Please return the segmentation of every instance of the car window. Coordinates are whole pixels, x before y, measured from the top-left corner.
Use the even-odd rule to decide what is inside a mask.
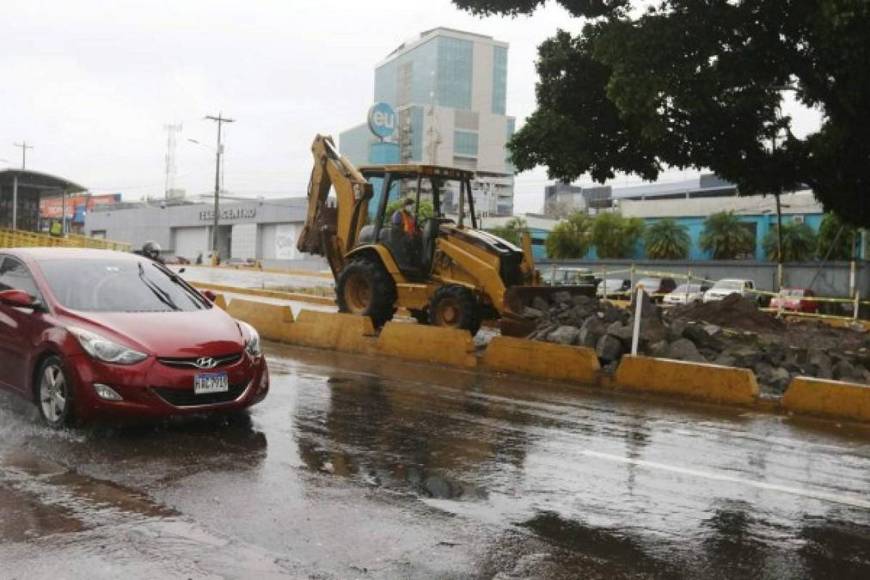
[[[4,256],[0,265],[0,291],[15,289],[24,291],[36,299],[41,299],[41,295],[29,270],[26,265],[19,260],[10,256]]]
[[[190,311],[210,308],[208,302],[199,294],[189,289],[175,275],[147,259],[137,260],[109,258],[70,261],[53,259],[41,260],[39,265],[53,294],[62,305],[73,310],[96,312]]]

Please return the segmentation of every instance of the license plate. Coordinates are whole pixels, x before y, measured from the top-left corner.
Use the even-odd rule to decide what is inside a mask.
[[[227,392],[229,390],[228,373],[205,373],[196,375],[194,381],[194,392],[196,395]]]

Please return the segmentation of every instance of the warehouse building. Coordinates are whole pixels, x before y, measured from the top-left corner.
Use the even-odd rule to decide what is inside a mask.
[[[159,243],[165,256],[183,258],[195,263],[199,260],[207,261],[210,255],[214,215],[213,205],[206,203],[183,203],[152,202],[99,207],[88,213],[85,219],[85,230],[88,235],[117,241],[128,242],[138,248],[148,240]],[[307,212],[307,198],[287,198],[285,199],[255,200],[222,204],[217,232],[219,255],[223,261],[261,260],[265,266],[322,267],[324,261],[297,251],[296,242]]]

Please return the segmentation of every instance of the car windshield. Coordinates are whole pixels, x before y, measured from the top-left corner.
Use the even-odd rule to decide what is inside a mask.
[[[739,290],[743,289],[745,284],[743,281],[737,280],[721,280],[716,282],[713,289]]]
[[[647,289],[658,289],[661,283],[661,280],[656,278],[643,278],[637,283]]]
[[[96,259],[74,260],[47,259],[39,261],[39,265],[54,296],[64,307],[74,310],[90,312],[145,312],[190,311],[209,308],[208,302],[200,295],[188,289],[175,275],[147,259],[138,260],[120,259]]]

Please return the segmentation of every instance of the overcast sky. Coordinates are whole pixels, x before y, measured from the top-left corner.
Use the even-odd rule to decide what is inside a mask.
[[[507,110],[521,121],[534,110],[536,47],[560,27],[577,33],[583,23],[552,4],[528,18],[476,18],[456,9],[448,0],[409,1],[393,0],[4,0],[0,39],[0,105],[0,167],[20,164],[20,150],[12,146],[23,139],[36,145],[28,154],[28,168],[61,175],[100,193],[121,192],[130,198],[163,194],[166,123],[184,123],[177,150],[178,186],[195,195],[213,190],[213,151],[186,141],[193,138],[212,146],[216,127],[202,116],[221,112],[236,119],[226,135],[225,187],[234,194],[271,197],[303,195],[311,168],[310,143],[317,132],[333,134],[363,121],[373,98],[374,66],[403,41],[429,28],[444,26],[490,35],[510,43]],[[537,170],[517,177],[516,211],[538,211],[542,204],[545,170]]]

